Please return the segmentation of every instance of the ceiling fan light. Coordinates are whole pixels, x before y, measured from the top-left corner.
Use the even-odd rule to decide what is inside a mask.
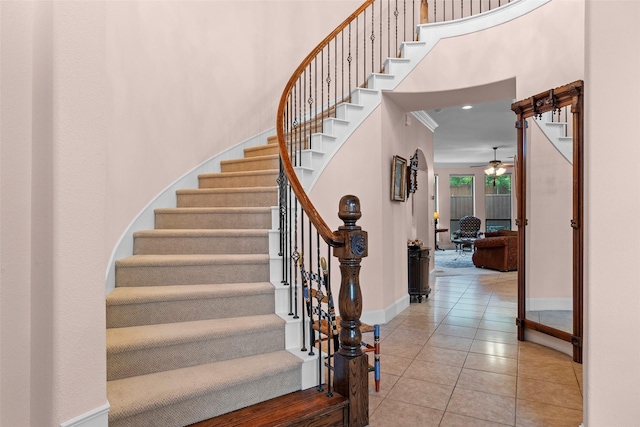
[[[506,171],[507,170],[503,167],[499,167],[495,172],[496,177],[497,176],[499,176],[503,175]]]
[[[494,174],[496,171],[494,167],[492,166],[484,170],[484,173],[487,175],[494,175]]]

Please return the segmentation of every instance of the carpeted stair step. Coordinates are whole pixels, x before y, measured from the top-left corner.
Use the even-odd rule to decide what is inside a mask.
[[[258,282],[269,281],[269,254],[208,254],[204,255],[193,254],[191,255],[135,255],[116,261],[116,287],[131,286],[190,285],[197,284]]]
[[[267,170],[232,172],[203,174],[199,175],[199,188],[222,188],[245,187],[270,187],[275,185],[279,173],[278,169],[269,169]]]
[[[285,349],[285,320],[274,314],[217,319],[107,329],[107,380],[114,380],[215,362]]]
[[[226,253],[230,254],[255,253],[269,253],[268,230],[264,229],[237,229],[223,230],[173,229],[155,229],[139,231],[134,233],[134,255],[153,254],[217,254]]]
[[[270,229],[272,224],[271,211],[271,207],[237,207],[221,208],[163,208],[155,210],[155,229]]]
[[[301,137],[296,133],[295,138],[291,139],[291,134],[285,134],[285,139],[287,142],[288,151],[291,156],[292,151],[293,152],[309,148],[310,147],[309,143],[310,139],[309,135],[304,137],[302,143],[297,139]],[[274,145],[279,147],[277,136],[273,136],[268,138],[268,146]]]
[[[178,208],[185,207],[261,207],[277,205],[278,201],[277,195],[279,190],[275,187],[224,188],[186,189],[176,191]]]
[[[149,426],[180,427],[210,418],[275,397],[301,389],[301,360],[284,349],[276,352],[168,371],[107,382],[107,397],[110,403],[109,420],[109,427],[132,427]]]
[[[107,328],[120,328],[134,326],[180,322],[270,314],[275,313],[274,286],[268,282],[224,284],[127,287],[117,287],[106,298],[106,318]]]
[[[276,155],[270,155],[229,160],[220,161],[221,172],[227,172],[250,171],[272,169],[279,169],[279,155],[275,154]]]
[[[245,158],[252,157],[270,155],[279,155],[279,148],[277,144],[265,144],[261,145],[244,149]],[[277,138],[276,141],[277,143]]]

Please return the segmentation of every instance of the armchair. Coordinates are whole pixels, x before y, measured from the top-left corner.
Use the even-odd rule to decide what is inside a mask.
[[[492,269],[502,271],[512,271],[517,270],[518,260],[518,231],[501,230],[497,232],[487,232],[486,237],[475,241],[475,250],[472,257],[473,262],[476,267]]]
[[[481,220],[474,216],[466,216],[461,218],[459,222],[460,229],[453,232],[451,242],[455,244],[457,251],[462,250],[466,247],[473,251],[474,242],[484,234],[480,230],[481,224]]]

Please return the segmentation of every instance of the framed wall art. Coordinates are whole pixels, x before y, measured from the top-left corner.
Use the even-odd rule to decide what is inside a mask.
[[[396,201],[406,201],[406,176],[407,160],[402,157],[395,155],[393,158],[391,180],[391,200]]]

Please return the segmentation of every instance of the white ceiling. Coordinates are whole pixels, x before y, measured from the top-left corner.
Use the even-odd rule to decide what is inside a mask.
[[[516,152],[517,144],[515,124],[516,116],[510,107],[514,100],[510,99],[502,101],[472,105],[472,109],[462,109],[461,106],[424,110],[438,125],[434,132],[434,158],[435,166],[439,168],[466,167],[473,165],[484,165],[494,158],[493,147],[497,147],[497,159],[506,162],[511,163]]]

